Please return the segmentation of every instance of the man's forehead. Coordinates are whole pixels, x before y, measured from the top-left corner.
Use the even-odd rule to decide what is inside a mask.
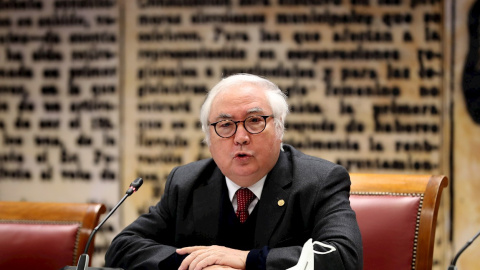
[[[248,109],[240,113],[243,113],[247,115],[253,114],[264,113],[265,111],[266,110],[260,107],[253,107],[249,109]],[[218,112],[218,114],[213,116],[217,118],[231,118],[235,117],[235,116],[228,112]]]
[[[211,106],[210,117],[221,118],[236,118],[243,117],[250,114],[264,114],[271,111],[270,104],[267,99],[264,89],[254,84],[245,83],[232,85],[219,92],[213,100]]]

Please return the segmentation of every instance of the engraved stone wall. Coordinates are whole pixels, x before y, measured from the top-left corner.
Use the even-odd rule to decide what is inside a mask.
[[[0,200],[99,201],[111,208],[132,180],[139,176],[145,180],[141,193],[132,196],[96,239],[97,252],[104,252],[114,234],[161,198],[167,175],[173,167],[209,157],[198,120],[198,113],[206,92],[224,76],[242,72],[252,73],[266,77],[279,85],[289,98],[291,113],[287,118],[287,130],[284,141],[311,155],[322,157],[345,166],[351,172],[412,173],[448,174],[449,138],[448,88],[445,84],[445,56],[449,49],[445,32],[447,2],[437,0],[177,0],[99,1],[77,0],[1,1],[0,9]],[[439,246],[447,244],[445,223],[440,221]],[[436,250],[436,266],[444,264],[445,247]]]

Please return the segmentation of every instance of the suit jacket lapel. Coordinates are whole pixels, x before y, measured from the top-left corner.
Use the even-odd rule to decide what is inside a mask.
[[[194,228],[199,237],[213,244],[218,235],[218,230],[220,214],[220,208],[222,192],[222,188],[224,177],[220,170],[216,168],[210,179],[208,179],[206,184],[196,189],[193,195],[193,206]]]
[[[277,163],[267,177],[258,206],[258,211],[255,234],[255,245],[258,247],[268,245],[269,240],[277,225],[281,220],[286,208],[286,204],[290,193],[287,186],[292,182],[292,173],[286,152],[281,152]]]

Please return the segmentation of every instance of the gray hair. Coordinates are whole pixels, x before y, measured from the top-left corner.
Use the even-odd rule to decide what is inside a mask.
[[[264,78],[250,74],[235,74],[237,75],[232,75],[223,79],[212,88],[207,95],[200,112],[200,120],[202,125],[202,129],[205,134],[205,142],[210,146],[210,132],[208,119],[211,109],[212,103],[216,96],[220,93],[231,88],[233,86],[245,83],[252,84],[259,87],[265,91],[265,94],[273,112],[274,122],[276,133],[279,138],[282,139],[285,131],[285,127],[284,125],[286,116],[289,111],[286,95],[280,90],[276,84]]]

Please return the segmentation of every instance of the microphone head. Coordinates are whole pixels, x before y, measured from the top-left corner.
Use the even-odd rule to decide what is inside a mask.
[[[137,190],[141,187],[143,183],[143,179],[140,177],[136,178],[130,185],[132,187],[133,187]]]
[[[139,177],[133,181],[130,185],[129,189],[126,192],[126,194],[130,196],[132,194],[138,190],[141,186],[143,183],[143,179],[140,177]]]

